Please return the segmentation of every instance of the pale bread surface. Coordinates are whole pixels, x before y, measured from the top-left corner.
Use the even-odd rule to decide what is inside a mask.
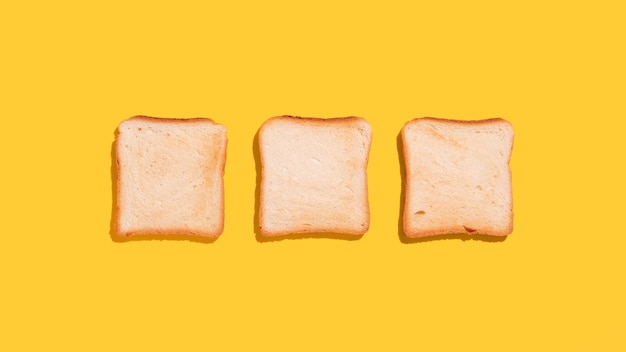
[[[135,116],[119,124],[116,142],[117,168],[117,205],[116,228],[118,235],[124,236],[140,234],[175,234],[217,237],[222,233],[224,221],[224,198],[223,179],[227,140],[225,127],[205,118],[183,119],[155,118],[142,116]]]
[[[509,165],[513,144],[513,126],[508,122],[501,118],[473,121],[464,121],[430,118],[419,118],[406,123],[402,130],[402,142],[406,169],[405,200],[403,219],[404,234],[411,238],[447,234],[478,234],[500,236],[511,234],[513,228],[513,212],[511,174]]]
[[[354,117],[325,119],[282,116],[272,118],[265,122],[259,130],[259,146],[262,169],[262,180],[260,190],[259,224],[261,234],[265,236],[275,236],[291,234],[317,232],[362,235],[369,229],[370,218],[367,185],[367,167],[372,135],[369,123],[365,119]]]

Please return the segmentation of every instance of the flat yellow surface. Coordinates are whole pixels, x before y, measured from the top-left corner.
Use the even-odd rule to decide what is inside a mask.
[[[187,2],[7,2],[0,5],[0,116],[2,120],[2,240],[0,244],[0,351],[49,351],[336,350],[625,351],[626,345],[624,190],[625,10],[617,1],[572,2],[401,2],[283,1],[192,3]],[[372,124],[374,137],[368,166],[371,230],[358,241],[324,238],[258,242],[254,230],[256,173],[253,139],[263,120],[283,114],[318,117],[362,116]],[[209,117],[227,126],[229,139],[225,181],[226,220],[224,234],[214,243],[159,239],[120,241],[110,234],[112,210],[112,145],[115,129],[123,119],[139,114],[161,117]],[[515,218],[514,233],[501,242],[455,238],[404,244],[399,237],[401,178],[397,139],[404,122],[423,115],[464,120],[503,117],[513,123],[516,133],[512,161]]]

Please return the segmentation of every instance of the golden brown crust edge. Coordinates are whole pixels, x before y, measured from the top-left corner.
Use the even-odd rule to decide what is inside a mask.
[[[409,217],[407,216],[410,193],[410,180],[411,174],[410,169],[408,166],[408,150],[406,138],[406,131],[407,127],[411,122],[416,120],[412,120],[407,122],[406,122],[401,131],[402,147],[404,167],[405,172],[404,189],[403,220],[403,230],[404,234],[408,237],[413,237],[415,234],[413,230],[409,226]]]
[[[290,115],[281,115],[279,116],[272,117],[265,121],[265,123],[275,120],[296,121],[304,123],[315,123],[313,124],[321,123],[325,124],[330,123],[339,123],[359,121],[365,121],[365,119],[360,117],[355,116],[339,117],[324,118],[314,117],[306,117]]]
[[[178,235],[199,236],[216,238],[220,236],[223,231],[223,226],[219,231],[212,232],[208,231],[193,231],[188,229],[182,228],[174,228],[165,230],[161,229],[151,228],[144,228],[132,231],[128,231],[123,233],[122,234],[118,233],[119,236],[123,236],[125,237],[139,235]]]
[[[121,169],[119,159],[120,161],[119,150],[119,127],[115,134],[115,152],[116,174],[116,204],[115,227],[115,232],[120,236],[127,236],[128,234],[121,231],[120,219],[121,215],[120,204],[120,196],[121,192],[120,187]]]
[[[508,167],[511,201],[511,209],[507,228],[500,231],[487,231],[483,230],[473,231],[468,231],[467,229],[459,230],[459,228],[443,228],[427,230],[418,230],[414,229],[410,226],[407,206],[409,204],[410,184],[411,173],[408,167],[408,155],[406,139],[406,127],[418,121],[433,121],[459,125],[480,125],[504,122],[512,127],[511,123],[505,119],[499,117],[480,120],[456,120],[443,118],[425,117],[412,119],[406,122],[401,130],[402,148],[406,175],[405,176],[404,188],[405,195],[404,199],[403,220],[403,232],[407,238],[420,238],[441,235],[458,234],[500,236],[507,236],[513,232],[514,215],[513,206],[512,173],[510,167]],[[507,166],[510,162],[513,146],[512,142],[507,161]]]
[[[445,118],[427,117],[422,117],[418,118],[415,118],[406,122],[404,126],[406,126],[416,122],[423,121],[432,121],[441,123],[445,123],[457,125],[480,125],[496,123],[504,122],[510,125],[510,122],[505,119],[499,117],[477,120],[457,120]]]
[[[498,230],[490,231],[492,230],[477,229],[470,231],[466,228],[462,227],[447,227],[435,228],[427,230],[415,230],[409,227],[408,229],[405,224],[404,233],[408,238],[417,238],[434,236],[445,235],[459,234],[474,235],[484,235],[497,237],[510,235],[513,231],[513,220],[512,217],[506,229]]]
[[[134,231],[122,231],[120,221],[120,202],[119,202],[121,191],[120,183],[121,171],[118,143],[119,126],[115,133],[115,137],[116,177],[116,200],[115,229],[116,235],[124,237],[139,235],[187,235],[217,238],[223,233],[225,218],[225,204],[224,181],[222,180],[220,193],[222,198],[220,216],[221,214],[219,227],[214,231],[192,231],[188,229],[169,229],[167,230],[146,228]],[[210,122],[216,125],[221,125],[209,118],[205,118],[201,117],[185,119],[181,118],[160,118],[141,115],[136,115],[124,121],[133,120],[142,120],[148,122],[154,122],[174,124],[178,123],[199,122]],[[220,167],[221,177],[224,177],[227,151],[228,138],[226,134],[224,144],[224,148],[222,162]]]
[[[293,230],[287,231],[270,231],[264,230],[261,226],[259,229],[261,235],[265,237],[277,237],[291,235],[317,233],[334,234],[351,235],[356,237],[364,235],[369,229],[369,214],[368,216],[366,226],[363,227],[363,230],[356,231],[352,229],[334,228],[316,229],[302,228],[294,227]]]
[[[215,124],[217,124],[215,121],[209,118],[202,117],[186,118],[168,118],[154,117],[142,115],[136,115],[127,119],[126,121],[131,120],[139,120],[147,122],[151,122],[169,124],[183,123],[183,124],[187,123],[208,122]]]
[[[343,124],[347,126],[350,126],[357,123],[365,123],[369,125],[369,122],[363,118],[354,116],[342,117],[321,118],[313,117],[304,117],[288,115],[282,115],[269,118],[262,124],[259,130],[259,142],[261,142],[261,136],[266,128],[273,123],[279,121],[283,121],[302,124],[307,125],[326,125],[330,123],[334,125],[339,125]]]

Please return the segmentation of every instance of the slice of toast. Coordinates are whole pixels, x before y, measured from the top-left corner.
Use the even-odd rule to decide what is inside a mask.
[[[406,123],[402,130],[402,138],[406,175],[403,226],[405,235],[410,238],[447,234],[479,234],[501,236],[510,234],[513,229],[513,219],[511,173],[509,165],[513,143],[513,129],[510,123],[500,118],[474,121],[461,121],[431,118],[419,118]]]
[[[259,225],[261,234],[265,236],[275,236],[316,232],[361,235],[368,231],[370,221],[366,172],[371,142],[371,127],[367,121],[361,118],[353,117],[324,119],[283,116],[272,118],[265,122],[259,130],[259,146],[262,169],[262,179],[260,187]]]
[[[135,116],[119,124],[116,142],[117,168],[117,204],[116,227],[117,234],[123,236],[142,234],[175,234],[217,237],[222,233],[224,220],[224,201],[223,178],[227,140],[225,127],[205,118],[187,119],[172,119]]]

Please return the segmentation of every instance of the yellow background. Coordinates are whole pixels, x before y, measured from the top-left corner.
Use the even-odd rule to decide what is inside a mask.
[[[624,187],[625,10],[617,1],[571,2],[415,2],[271,1],[192,4],[187,2],[48,2],[3,3],[0,7],[2,152],[0,350],[439,350],[626,350]],[[256,172],[252,141],[263,120],[283,114],[318,117],[362,116],[372,124],[374,137],[368,166],[371,230],[358,241],[323,238],[257,242],[254,231]],[[164,117],[209,117],[227,126],[229,139],[225,181],[225,233],[213,244],[182,239],[117,241],[110,233],[112,202],[111,151],[115,128],[124,119],[137,114]],[[397,136],[406,121],[422,115],[459,119],[508,118],[516,132],[512,161],[515,220],[515,232],[504,241],[449,239],[404,244],[398,235],[401,189]]]

